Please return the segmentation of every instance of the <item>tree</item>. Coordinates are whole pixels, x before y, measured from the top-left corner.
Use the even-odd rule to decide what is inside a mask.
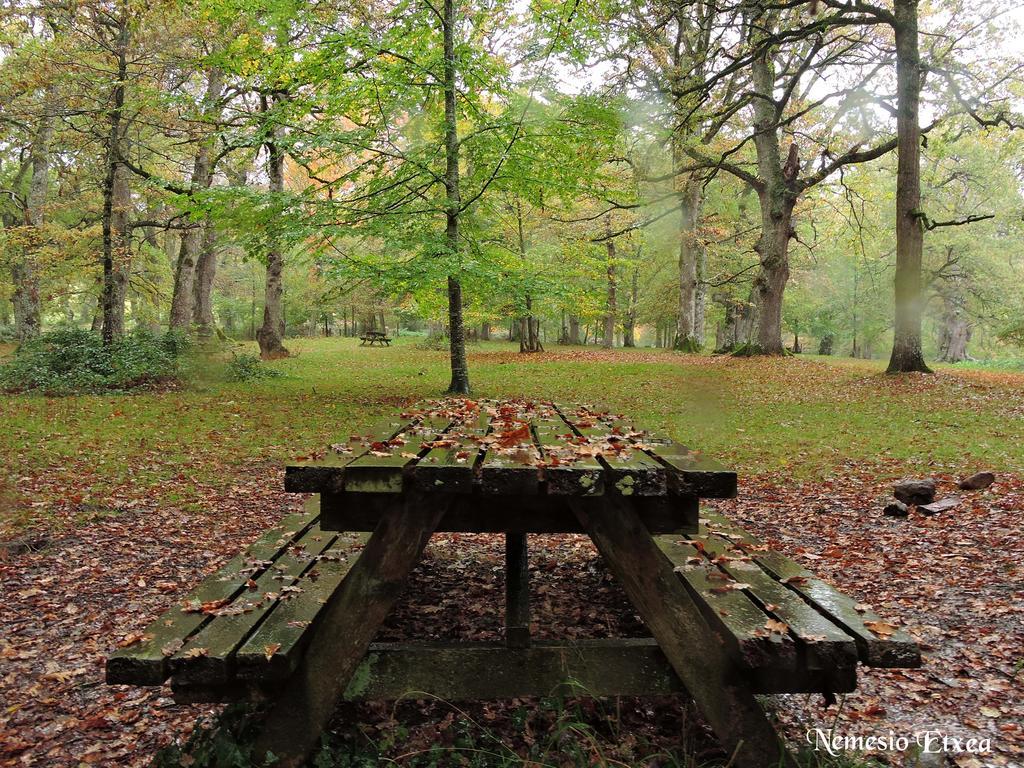
[[[198,265],[208,244],[210,232],[208,217],[203,215],[200,221],[191,223],[184,231],[181,237],[170,310],[170,328],[188,329],[192,321],[196,297],[195,283]],[[189,185],[189,196],[193,198],[197,193],[209,188],[213,179],[215,160],[213,156],[214,135],[199,137]],[[208,69],[206,90],[203,96],[200,118],[202,122],[211,123],[217,120],[221,107],[220,103],[224,86],[224,72],[218,67],[212,66]]]
[[[923,75],[918,42],[918,0],[894,0],[895,14],[890,18],[896,41],[898,163],[896,187],[896,257],[894,342],[887,373],[931,372],[925,363],[921,344],[923,303],[921,270],[924,239],[924,223],[921,218],[920,148],[921,140],[920,111],[920,94]]]

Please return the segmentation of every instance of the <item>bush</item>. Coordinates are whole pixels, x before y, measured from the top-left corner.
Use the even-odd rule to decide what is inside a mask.
[[[243,354],[233,354],[233,358],[228,365],[228,380],[236,382],[245,382],[269,378],[279,377],[284,374],[280,371],[266,366],[258,355],[245,353]]]
[[[0,389],[16,392],[35,391],[52,395],[134,390],[175,384],[179,377],[178,358],[185,346],[177,334],[158,335],[147,331],[138,331],[115,341],[109,347],[104,345],[100,336],[90,331],[64,328],[22,343],[8,364],[0,367]]]

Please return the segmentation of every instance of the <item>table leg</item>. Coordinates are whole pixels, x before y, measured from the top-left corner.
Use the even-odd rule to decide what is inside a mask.
[[[632,506],[624,499],[608,498],[587,503],[570,499],[572,509],[652,633],[680,679],[738,768],[758,768],[795,765],[750,688],[738,675],[735,664],[726,651],[724,642],[705,620]]]
[[[506,533],[505,538],[505,573],[506,583],[505,588],[506,608],[505,615],[506,645],[512,648],[527,648],[530,643],[530,629],[528,554],[527,537],[526,533]]]
[[[419,559],[426,544],[451,501],[433,494],[429,500],[413,495],[402,506],[385,513],[340,588],[333,594],[305,653],[303,662],[289,680],[283,693],[271,706],[255,745],[254,758],[261,761],[269,751],[276,756],[275,768],[299,766],[316,745],[353,673],[364,657],[371,641],[403,590],[409,574]]]

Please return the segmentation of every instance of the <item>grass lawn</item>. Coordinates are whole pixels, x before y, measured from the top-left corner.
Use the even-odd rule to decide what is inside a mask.
[[[505,342],[471,345],[469,362],[475,397],[529,397],[606,404],[732,465],[741,473],[740,498],[711,504],[919,638],[927,658],[923,670],[864,670],[858,691],[827,711],[809,696],[772,697],[781,729],[799,745],[807,726],[839,724],[855,733],[900,733],[934,722],[954,733],[994,735],[992,761],[958,765],[1014,766],[1024,757],[1024,698],[1020,684],[1020,648],[1024,646],[1024,548],[1018,524],[1024,501],[1024,374],[941,367],[935,376],[887,377],[882,363],[806,356],[763,360],[689,356],[666,351],[559,348],[527,357]],[[289,340],[294,357],[267,364],[285,376],[231,384],[224,357],[189,360],[190,381],[178,392],[78,397],[0,396],[0,546],[0,586],[0,767],[32,764],[147,766],[155,752],[218,708],[170,704],[163,691],[102,685],[102,662],[118,639],[138,631],[299,500],[281,492],[282,465],[364,429],[408,403],[440,395],[448,380],[447,356],[403,337],[390,348],[360,347],[354,339]],[[462,713],[441,703],[392,711],[388,703],[347,712],[333,730],[339,751],[324,764],[371,766],[404,754],[402,766],[446,765],[445,753],[491,755],[480,766],[516,765],[524,753],[544,755],[541,765],[703,765],[700,747],[680,758],[663,755],[693,729],[676,699],[667,702],[617,701],[613,717],[578,702],[565,711],[531,703],[485,704]],[[497,620],[501,545],[495,537],[439,538],[383,633],[445,638],[454,626],[482,639]],[[590,547],[541,541],[531,546],[540,634],[562,635],[583,603],[596,622],[619,609],[596,596],[603,567]],[[993,470],[1000,480],[950,514],[894,520],[879,513],[893,476],[934,475],[946,494],[957,477],[981,469]],[[612,752],[594,762],[598,742]],[[183,764],[172,750],[168,765]]]
[[[882,363],[811,357],[759,360],[685,356],[666,351],[557,348],[543,355],[520,356],[508,342],[473,344],[469,357],[475,397],[520,396],[596,402],[622,411],[734,466],[745,475],[784,475],[804,480],[824,477],[851,463],[875,467],[883,477],[914,469],[956,472],[979,466],[1017,471],[1024,467],[1024,374],[959,371],[947,366],[934,377],[893,378],[882,375]],[[296,357],[269,364],[287,375],[246,383],[227,383],[223,361],[193,360],[193,381],[185,390],[171,393],[57,398],[0,396],[0,458],[6,470],[0,480],[0,539],[24,528],[75,523],[138,503],[201,504],[208,494],[233,484],[240,469],[256,462],[278,465],[371,424],[403,404],[440,394],[448,382],[445,353],[420,350],[409,337],[388,348],[360,347],[355,339],[293,339],[288,344]],[[66,512],[59,520],[48,513],[61,506]]]

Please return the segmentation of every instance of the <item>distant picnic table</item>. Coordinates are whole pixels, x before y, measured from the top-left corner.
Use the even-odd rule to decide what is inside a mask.
[[[291,515],[107,661],[107,682],[158,685],[169,677],[177,701],[272,700],[256,748],[282,757],[281,765],[298,765],[318,739],[340,699],[396,699],[417,691],[449,700],[511,698],[565,694],[598,696],[690,694],[738,767],[776,765],[788,758],[754,694],[851,692],[856,686],[856,663],[887,667],[917,667],[921,656],[915,640],[720,516],[699,510],[700,498],[735,496],[737,475],[661,433],[642,429],[626,417],[589,405],[462,399],[421,402],[366,434],[350,435],[310,461],[286,467],[286,490],[317,493],[302,514]],[[491,532],[505,535],[505,643],[372,643],[434,531]],[[551,641],[531,640],[527,534],[582,533],[589,535],[651,632],[652,638]]]
[[[365,332],[359,337],[361,341],[360,346],[367,345],[371,346],[378,344],[385,346],[389,346],[391,342],[391,338],[387,336],[386,332],[372,330]]]

